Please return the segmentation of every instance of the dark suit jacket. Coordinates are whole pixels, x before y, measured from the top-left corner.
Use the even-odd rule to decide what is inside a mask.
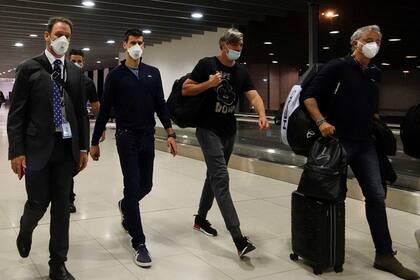
[[[51,66],[45,54],[41,55],[28,60],[19,65],[16,72],[16,76],[8,118],[7,128],[9,143],[9,160],[25,154],[27,167],[33,170],[39,170],[46,166],[54,147],[55,135],[55,127],[53,121],[52,88],[52,81],[49,72],[53,72]],[[71,63],[66,63],[67,80],[64,93],[66,117],[71,126],[72,134],[72,151],[75,162],[78,163],[80,156],[80,150],[88,150],[89,142],[89,126],[84,98],[85,94],[84,92],[85,88],[81,75],[81,70]]]

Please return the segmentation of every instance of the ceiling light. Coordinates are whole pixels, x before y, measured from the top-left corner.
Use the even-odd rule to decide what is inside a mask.
[[[95,62],[98,64],[100,64],[102,62],[98,60],[98,61]]]
[[[402,40],[399,38],[391,38],[387,40],[390,42],[398,42]]]
[[[10,69],[7,71],[8,73],[12,72],[12,69]]]
[[[244,62],[242,64],[246,65],[248,63]]]
[[[407,55],[406,58],[409,59],[415,59],[418,57],[415,55]]]
[[[272,42],[268,41],[266,41],[265,40],[264,45],[272,45]]]
[[[153,32],[151,30],[147,29],[146,29],[141,32],[144,34],[150,34]]]
[[[326,46],[322,48],[324,49],[322,50],[329,50],[331,48],[327,46]]]
[[[195,19],[201,19],[203,16],[203,14],[199,12],[195,12],[191,14],[191,17]]]
[[[383,62],[385,63],[381,63],[381,65],[386,66],[390,66],[392,64],[387,63]]]
[[[119,57],[114,57],[115,60],[119,60]]]
[[[86,7],[91,7],[95,6],[95,3],[92,1],[84,1],[83,0],[82,5]]]
[[[38,37],[38,35],[36,34],[30,34],[29,37],[34,38]]]
[[[269,79],[265,78],[261,80],[264,82],[268,82],[268,80]]]
[[[334,12],[336,11],[328,10],[330,11],[328,11],[324,13],[321,14],[327,18],[332,18],[337,17],[340,15]]]
[[[271,62],[274,64],[278,64],[278,61],[274,60]]]
[[[90,51],[90,48],[88,47],[86,47],[81,50],[83,51]]]
[[[115,42],[115,40],[109,40],[105,43],[110,44],[114,44]]]
[[[420,65],[419,65],[417,66],[415,67],[419,69],[420,69]]]
[[[411,72],[408,70],[404,70],[403,73],[405,74],[409,74]]]
[[[270,56],[274,56],[276,54],[272,53],[267,54]]]
[[[331,31],[328,33],[333,34],[338,34],[341,32],[337,30],[333,30],[335,31]]]
[[[16,47],[23,47],[24,45],[24,44],[20,42],[17,42],[13,45]]]

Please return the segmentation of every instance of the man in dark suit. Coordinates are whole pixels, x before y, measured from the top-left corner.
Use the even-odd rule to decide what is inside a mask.
[[[31,248],[33,232],[51,202],[50,249],[49,275],[52,280],[70,280],[75,279],[67,270],[64,264],[67,259],[69,243],[69,195],[75,162],[80,170],[86,168],[89,136],[89,128],[84,98],[84,87],[81,76],[81,71],[74,64],[65,62],[65,54],[68,48],[72,30],[72,22],[65,18],[51,18],[44,34],[46,49],[41,55],[23,62],[17,69],[7,127],[9,143],[9,157],[13,170],[20,180],[25,175],[26,189],[28,197],[20,223],[20,230],[17,240],[18,253],[24,258],[28,256]]]

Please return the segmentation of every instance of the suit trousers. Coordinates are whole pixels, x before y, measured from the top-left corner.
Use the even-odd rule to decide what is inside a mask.
[[[21,231],[25,232],[32,233],[51,202],[50,216],[51,214],[50,227],[50,240],[49,244],[50,258],[50,265],[61,264],[67,260],[67,256],[69,245],[69,195],[72,179],[74,167],[74,161],[72,153],[72,146],[71,139],[62,139],[61,133],[56,133],[54,148],[49,160],[45,167],[40,170],[31,170],[29,165],[26,171],[25,177],[27,196],[23,214],[20,221]]]

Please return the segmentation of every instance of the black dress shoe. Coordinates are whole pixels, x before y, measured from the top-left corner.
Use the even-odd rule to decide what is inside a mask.
[[[69,207],[70,214],[71,213],[76,213],[76,208],[74,204],[74,202],[70,202]]]
[[[64,264],[60,264],[62,265],[50,265],[49,278],[52,280],[75,280],[75,278],[69,273]]]
[[[31,249],[32,239],[32,233],[28,232],[25,232],[21,230],[20,231],[16,241],[18,251],[21,257],[24,258],[28,257]]]

